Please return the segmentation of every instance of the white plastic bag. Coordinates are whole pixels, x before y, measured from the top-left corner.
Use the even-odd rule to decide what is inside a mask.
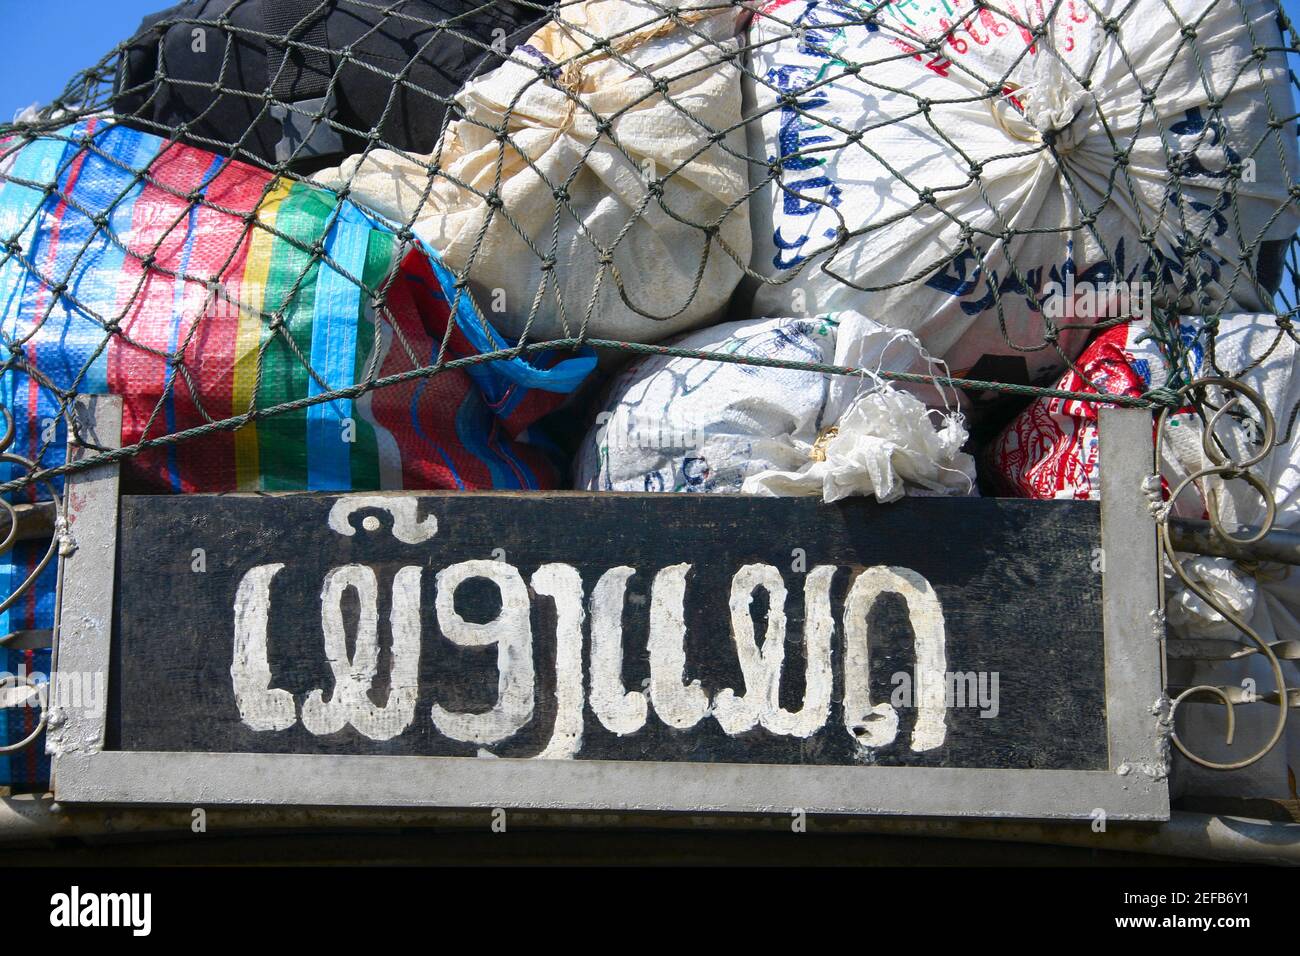
[[[966,436],[958,413],[940,417],[917,398],[869,374],[876,371],[933,372],[911,335],[885,328],[855,312],[809,319],[771,319],[728,323],[683,337],[672,344],[683,349],[866,369],[862,377],[659,355],[633,363],[615,382],[608,405],[584,443],[575,466],[577,487],[590,490],[724,492],[787,495],[821,494],[829,501],[851,494],[874,494],[884,501],[902,496],[905,487],[964,494],[974,492],[973,461],[959,450]]]
[[[739,71],[728,58],[737,50],[735,35],[748,11],[699,0],[586,0],[567,4],[501,67],[468,83],[456,99],[465,117],[451,124],[433,156],[416,158],[378,149],[315,177],[398,222],[411,224],[471,286],[502,332],[519,338],[536,308],[530,339],[575,336],[584,328],[591,337],[650,342],[715,320],[734,290],[752,250],[747,204],[728,209],[747,194]],[[507,140],[498,140],[496,130],[504,124]],[[677,24],[664,12],[677,9]]]
[[[782,496],[819,495],[828,503],[850,496],[874,496],[883,503],[898,500],[909,486],[940,494],[975,494],[974,460],[960,450],[969,436],[958,413],[942,414],[927,407],[913,395],[880,382],[857,397],[841,417],[819,454],[796,471],[767,471],[745,480],[743,492],[771,497]]]
[[[1287,194],[1297,168],[1295,124],[1269,129],[1269,120],[1295,114],[1274,3],[1267,0],[1003,0],[990,9],[969,0],[874,2],[870,0],[771,0],[757,10],[750,32],[750,66],[759,83],[746,76],[751,155],[784,164],[778,180],[754,165],[764,201],[754,200],[755,271],[785,284],[758,286],[752,314],[805,315],[852,307],[918,334],[924,346],[961,376],[1035,383],[1063,369],[1062,355],[1077,355],[1097,317],[1150,314],[1151,300],[1197,314],[1225,301],[1245,310],[1265,310],[1271,298],[1253,282],[1254,262],[1238,270],[1243,248],[1292,236],[1298,223]],[[1280,245],[1271,242],[1260,270],[1276,272]],[[1096,294],[1099,283],[1120,283],[1117,295]],[[1205,242],[1199,252],[1184,251],[1187,236]],[[1181,169],[1181,188],[1170,186],[1170,168]],[[1262,62],[1251,59],[1256,46],[1272,51]],[[1056,349],[1043,313],[1059,328]],[[1151,231],[1158,264],[1142,241]],[[1233,186],[1228,172],[1241,163],[1241,179]]]

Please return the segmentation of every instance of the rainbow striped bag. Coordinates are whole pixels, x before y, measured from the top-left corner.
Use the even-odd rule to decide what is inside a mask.
[[[557,487],[561,477],[555,459],[531,426],[572,392],[596,364],[590,351],[459,365],[428,376],[430,367],[512,347],[491,327],[433,250],[336,194],[98,118],[0,145],[0,312],[3,353],[0,399],[16,419],[12,451],[48,467],[62,463],[67,436],[60,405],[72,394],[119,394],[124,400],[124,446],[218,424],[198,437],[150,448],[122,463],[127,490],[182,493],[271,490],[540,489]],[[0,635],[46,622],[52,612],[52,577],[0,616]],[[22,547],[0,557],[0,593],[22,582],[40,555]],[[38,747],[11,758],[0,757],[0,780],[38,780],[44,772]],[[47,652],[0,652],[0,670],[48,668]],[[16,739],[29,715],[0,710],[0,744]],[[29,486],[17,498],[33,501],[38,491]],[[3,466],[4,481],[18,475],[14,466]]]
[[[9,351],[0,397],[23,425],[50,416],[40,392],[55,389],[122,395],[125,403],[124,444],[129,445],[377,380],[410,375],[406,381],[359,396],[311,405],[139,456],[125,466],[129,485],[156,491],[431,489],[526,489],[554,487],[559,476],[542,450],[528,443],[527,428],[577,386],[595,364],[592,355],[497,361],[422,377],[415,372],[444,360],[508,348],[433,252],[333,193],[94,118],[11,149],[0,168],[0,242],[10,242],[0,258],[0,330]],[[31,427],[15,450],[32,457],[52,433]],[[61,461],[57,440],[45,451]],[[26,366],[35,376],[9,373]]]

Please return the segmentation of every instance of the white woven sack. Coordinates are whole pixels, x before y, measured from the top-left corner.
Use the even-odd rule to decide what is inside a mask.
[[[749,33],[750,48],[751,154],[783,163],[783,171],[754,205],[755,270],[777,284],[759,285],[752,314],[804,315],[853,308],[889,325],[916,331],[925,347],[962,377],[1042,382],[1080,351],[1097,317],[1150,314],[1153,300],[1191,314],[1212,314],[1222,302],[1250,311],[1267,309],[1270,297],[1254,280],[1277,272],[1280,245],[1298,226],[1288,195],[1298,166],[1287,61],[1279,51],[1254,61],[1254,48],[1281,48],[1276,3],[1266,0],[1062,0],[1002,0],[977,7],[974,1],[773,0],[760,6]],[[1096,285],[1122,283],[1116,295],[1097,295]],[[1170,185],[1170,169],[1181,173],[1181,189]]]
[[[400,223],[410,223],[471,286],[498,329],[515,338],[529,328],[531,340],[579,335],[648,342],[715,320],[735,289],[751,251],[743,130],[739,127],[741,98],[735,36],[748,12],[700,0],[585,0],[567,4],[502,66],[471,82],[456,97],[465,117],[451,124],[433,156],[413,157],[381,149],[351,159],[315,178]],[[676,22],[664,12],[677,9]]]

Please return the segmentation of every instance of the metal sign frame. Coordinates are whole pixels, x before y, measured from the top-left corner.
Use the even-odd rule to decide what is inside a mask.
[[[1157,604],[1157,529],[1141,485],[1154,469],[1150,412],[1104,408],[1101,413],[1102,472],[1101,547],[1105,557],[1102,593],[1109,767],[1097,771],[787,765],[609,760],[543,760],[402,756],[127,752],[104,750],[109,694],[100,694],[96,708],[51,710],[48,736],[54,792],[59,802],[119,804],[486,808],[717,813],[792,812],[870,815],[1088,819],[1103,813],[1111,821],[1161,821],[1169,818],[1167,725],[1164,713]],[[119,491],[117,465],[108,464],[73,474],[66,487],[68,531],[73,543],[60,561],[52,701],[61,701],[60,684],[92,674],[108,683],[113,621]],[[87,446],[118,447],[122,408],[117,400],[90,399],[77,406]],[[78,459],[93,452],[74,445],[69,456]]]

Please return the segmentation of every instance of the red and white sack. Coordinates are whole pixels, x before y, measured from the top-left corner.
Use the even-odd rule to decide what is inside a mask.
[[[1151,315],[1148,298],[1186,314],[1215,312],[1217,302],[1252,311],[1269,307],[1268,287],[1279,275],[1281,244],[1299,223],[1287,196],[1298,167],[1289,74],[1272,0],[1006,0],[987,6],[972,0],[877,3],[860,0],[771,0],[760,6],[751,25],[747,109],[752,157],[783,166],[775,180],[767,167],[754,165],[754,270],[771,280],[758,286],[752,314],[806,315],[851,308],[917,333],[924,347],[962,376],[1031,383],[1049,379],[1079,352],[1097,318]],[[1123,297],[1081,295],[1078,289],[1121,282]],[[1199,252],[1185,252],[1189,235],[1205,241]],[[1181,188],[1170,188],[1170,167],[1180,170]],[[1243,247],[1254,251],[1265,246],[1240,269]],[[1234,185],[1229,170],[1239,162],[1244,172]]]
[[[882,371],[936,373],[911,334],[883,327],[854,311],[810,319],[777,318],[727,323],[687,335],[671,344],[681,349],[865,369],[861,377],[659,354],[633,363],[614,382],[610,399],[581,448],[575,467],[576,487],[596,491],[741,492],[766,496],[819,495],[829,502],[852,495],[871,495],[888,502],[908,494],[973,494],[975,462],[961,450],[968,436],[961,415],[952,407],[944,414],[874,374]]]
[[[1279,424],[1275,450],[1252,470],[1269,489],[1278,507],[1274,528],[1300,531],[1300,427],[1288,428],[1288,420],[1300,400],[1300,348],[1272,315],[1235,314],[1222,317],[1213,336],[1198,317],[1182,319],[1179,335],[1187,350],[1181,380],[1217,375],[1235,378],[1260,394]],[[1098,404],[1046,398],[1035,400],[1000,436],[988,453],[992,470],[1007,492],[1021,497],[1099,499]],[[1185,573],[1246,621],[1267,642],[1300,638],[1300,569],[1279,565],[1248,566],[1224,558],[1180,555]],[[1137,396],[1169,382],[1170,360],[1142,321],[1106,329],[1086,348],[1077,363],[1083,376],[1068,372],[1056,386],[1070,391],[1092,391],[1089,381],[1108,394]],[[1237,709],[1237,744],[1223,747],[1223,707],[1189,702],[1180,712],[1180,732],[1195,752],[1223,762],[1241,759],[1266,740],[1277,717],[1274,706],[1258,704]],[[1285,791],[1286,761],[1300,769],[1300,727],[1294,726],[1273,754],[1247,773],[1213,776],[1180,762],[1180,781],[1186,791],[1278,797]],[[1261,525],[1266,516],[1262,497],[1244,481],[1199,480],[1171,505],[1174,516],[1206,519],[1212,501],[1224,529]],[[1166,573],[1168,632],[1171,638],[1217,638],[1249,643],[1246,637],[1168,569]],[[1163,443],[1162,477],[1169,490],[1211,463],[1203,452],[1201,419],[1189,410],[1169,415]],[[1257,655],[1243,660],[1215,663],[1170,659],[1170,682],[1180,685],[1238,685],[1250,679],[1260,695],[1274,689],[1275,680],[1266,660]],[[1215,431],[1231,461],[1245,461],[1257,454],[1265,433],[1257,410],[1245,399]],[[1281,662],[1289,686],[1300,686],[1300,670],[1294,662]],[[1226,400],[1221,390],[1211,389],[1211,399],[1217,408]]]
[[[381,148],[358,156],[314,178],[396,221],[413,227],[472,288],[501,332],[520,338],[533,312],[530,340],[575,336],[584,329],[592,337],[651,342],[716,320],[738,283],[751,251],[739,71],[732,59],[747,10],[706,0],[581,0],[564,4],[505,64],[466,85],[455,99],[464,117],[450,124],[433,155],[413,157]]]

